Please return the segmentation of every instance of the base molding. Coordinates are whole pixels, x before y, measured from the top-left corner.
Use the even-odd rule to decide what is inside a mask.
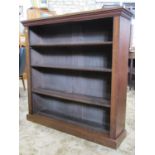
[[[60,120],[52,118],[51,118],[37,114],[28,114],[27,117],[28,120],[33,122],[41,124],[46,126],[49,127],[59,130],[63,132],[65,132],[78,137],[83,138],[90,141],[103,145],[109,147],[116,149],[117,149],[123,140],[126,136],[126,130],[125,130],[115,139],[110,138],[109,133],[104,133],[91,130],[90,130],[87,128],[82,127],[78,125],[73,124]]]

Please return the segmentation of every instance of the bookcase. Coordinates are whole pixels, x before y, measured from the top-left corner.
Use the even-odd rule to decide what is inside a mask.
[[[30,20],[22,22],[27,29],[27,33],[28,41],[27,46],[28,76],[28,94],[29,114],[27,115],[27,119],[34,122],[39,123],[76,136],[113,148],[117,148],[125,137],[126,135],[125,122],[127,79],[128,69],[128,56],[130,33],[130,21],[132,14],[127,10],[123,8],[116,8],[112,9],[104,9],[74,14],[63,15],[44,19]]]

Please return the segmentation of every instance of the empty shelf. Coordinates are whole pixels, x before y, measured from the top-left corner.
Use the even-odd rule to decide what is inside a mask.
[[[98,130],[98,131],[107,133],[109,130],[109,124],[101,124],[94,122],[86,120],[76,118],[69,116],[66,115],[68,114],[63,114],[53,111],[46,110],[42,110],[42,111],[37,112],[37,114],[42,115],[47,117],[56,119],[68,122],[69,123],[75,124],[79,126],[82,126],[86,128],[94,130]]]
[[[103,45],[112,45],[112,41],[104,41],[106,42],[103,41],[101,42],[90,42],[86,43],[88,42],[78,43],[65,43],[59,44],[61,43],[53,44],[32,44],[29,46],[34,47],[50,47],[54,46],[52,47],[59,46],[88,46]]]
[[[73,70],[84,71],[88,71],[103,72],[111,72],[112,70],[108,68],[98,67],[83,67],[75,66],[77,67],[67,66],[58,66],[54,65],[50,66],[46,65],[32,65],[32,67],[37,68],[49,68],[54,69],[69,70]]]
[[[104,107],[109,108],[110,108],[110,101],[99,97],[95,97],[83,95],[76,94],[63,92],[63,91],[50,90],[39,88],[38,89],[34,89],[32,90],[33,92],[38,94],[45,95],[58,98],[62,99],[66,99],[66,100],[78,102],[87,104],[91,105]]]

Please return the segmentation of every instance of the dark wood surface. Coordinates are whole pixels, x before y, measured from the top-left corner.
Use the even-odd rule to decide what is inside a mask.
[[[31,87],[32,89],[31,85],[31,81],[32,83],[31,78],[31,65],[30,67],[31,63],[31,59],[30,54],[31,56],[30,52],[30,48],[29,44],[30,46],[29,32],[29,28],[27,28],[26,31],[26,60],[27,68],[26,66],[27,72],[27,80],[28,94],[28,103],[29,107],[28,105],[29,110],[29,114],[32,114],[33,113],[32,102],[32,92]]]
[[[102,125],[102,129],[105,130],[109,131],[109,126],[110,122],[109,115],[110,111],[109,108],[103,108],[105,107],[100,108],[100,107],[88,104],[83,104],[80,102],[71,101],[62,99],[63,98],[57,98],[45,95],[35,94],[34,93],[32,94],[33,98],[33,112],[35,113],[39,113],[44,111],[44,115],[47,111],[47,115],[53,117],[54,113],[55,114],[59,116],[55,116],[62,119],[65,119],[67,122],[73,120],[79,124],[80,126],[80,122],[82,127],[85,121],[85,125],[89,125],[90,127],[90,123],[88,122],[91,122],[92,126],[94,126],[93,124],[97,124],[101,127]]]
[[[122,17],[117,16],[117,17],[114,18],[114,23],[113,42],[113,51],[112,74],[112,86],[111,91],[112,89],[111,96],[111,128],[110,135],[113,139],[114,138],[118,137],[120,133],[124,130],[125,126],[125,122],[126,104],[127,84],[128,68],[128,52],[129,48],[130,30],[130,21]]]
[[[31,114],[27,115],[27,119],[34,122],[44,125],[48,127],[51,127],[64,132],[74,135],[79,137],[84,138],[90,141],[92,141],[96,143],[110,147],[115,149],[118,148],[124,138],[125,138],[126,134],[126,130],[125,130],[115,139],[110,138],[108,133],[106,132],[101,132],[93,130],[88,129],[84,127],[82,127],[78,125],[70,123],[68,123],[65,121],[57,119],[50,118],[42,115],[37,114],[29,115]]]
[[[64,114],[58,112],[46,110],[43,110],[37,113],[37,114],[45,116],[50,118],[54,118],[60,120],[62,120],[66,122],[74,124],[87,128],[87,129],[99,131],[104,133],[108,133],[110,131],[108,130],[109,128],[108,124],[102,124],[98,123],[88,120],[84,120],[77,118],[72,117],[65,114]]]
[[[66,23],[54,25],[47,25],[41,26],[31,27],[30,36],[30,41],[32,46],[35,45],[64,46],[79,46],[98,45],[108,45],[112,44],[112,25],[113,21],[112,18],[107,18],[105,19],[104,19],[85,21],[78,23]]]
[[[92,105],[98,106],[105,107],[109,108],[110,106],[110,101],[106,100],[102,98],[100,98],[89,96],[82,95],[70,93],[68,93],[61,91],[51,90],[41,89],[37,88],[39,89],[33,89],[32,91],[35,93],[49,96],[59,98],[68,100],[73,101],[80,102]]]
[[[89,11],[71,14],[65,15],[61,15],[54,17],[47,18],[43,19],[27,20],[22,22],[24,25],[25,26],[34,26],[50,24],[62,23],[71,22],[75,22],[89,20],[104,18],[117,16],[121,16],[128,19],[132,19],[130,18],[134,15],[131,12],[121,7],[117,7],[119,8],[109,9],[101,9],[93,11]]]
[[[82,71],[86,71],[101,72],[111,72],[112,70],[107,68],[95,67],[91,67],[89,68],[90,67],[85,68],[87,67],[83,68],[85,67],[78,67],[74,66],[76,67],[70,66],[58,66],[54,65],[56,66],[52,65],[54,66],[42,65],[32,65],[32,67],[37,68],[49,68],[54,69],[67,70],[71,70]]]
[[[112,45],[112,41],[104,41],[106,42],[100,41],[101,42],[97,41],[99,42],[91,42],[83,43],[85,42],[81,43],[66,43],[68,44],[64,43],[58,43],[50,44],[52,43],[48,44],[31,44],[31,47],[54,47],[59,46],[57,47],[66,46],[95,46],[96,45],[101,46],[108,45]]]
[[[44,68],[32,68],[32,88],[40,88],[47,89],[51,90],[64,91],[68,93],[72,93],[77,94],[89,96],[99,97],[103,98],[108,99],[110,98],[111,90],[111,73],[107,72],[106,73],[100,72],[87,72],[77,71],[67,70],[63,70]]]
[[[81,68],[84,72],[85,68],[86,70],[90,70],[90,67],[93,71],[96,67],[96,69],[108,69],[110,71],[112,64],[112,46],[110,45],[106,46],[91,46],[63,47],[36,47],[32,49],[31,50],[31,65],[34,66],[56,66],[65,67],[65,65],[68,69],[72,68],[80,70]]]
[[[67,15],[43,19],[24,21],[23,24],[28,27],[28,36],[29,40],[27,45],[28,53],[28,86],[29,108],[29,114],[27,118],[32,121],[78,136],[113,148],[117,148],[126,135],[125,128],[126,97],[128,64],[128,56],[130,32],[130,21],[132,14],[123,8],[113,8],[115,9],[110,9],[86,12],[77,14]]]

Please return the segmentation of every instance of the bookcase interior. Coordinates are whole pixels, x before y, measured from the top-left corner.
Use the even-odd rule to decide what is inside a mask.
[[[67,44],[94,43],[100,43],[108,41],[112,41],[113,27],[113,18],[106,18],[106,19],[82,21],[80,22],[71,22],[59,24],[48,25],[31,27],[30,36],[30,41],[31,45],[46,45],[63,44]]]
[[[66,23],[40,26],[30,27],[30,53],[31,65],[32,87],[33,112],[42,115],[67,121],[95,130],[106,132],[108,132],[110,128],[110,110],[111,88],[111,79],[112,57],[112,50],[113,18],[108,18],[104,19],[77,22],[71,23],[73,22]]]
[[[54,118],[62,120],[76,124],[95,130],[103,131],[104,132],[108,132],[109,130],[109,109],[107,108],[101,108],[94,106],[85,105],[78,102],[73,102],[65,100],[54,98],[49,97],[47,96],[35,94],[33,94],[33,107],[34,111],[33,112],[38,114],[43,115]]]
[[[61,70],[51,69],[53,70],[46,68],[33,68],[32,71],[32,88],[36,89],[39,88],[50,90],[63,91],[68,93],[79,94],[89,96],[99,97],[105,99],[110,99],[111,91],[111,73],[96,73],[88,72]],[[105,77],[104,74],[107,74]]]
[[[110,45],[106,45],[104,46],[94,46],[90,47],[85,46],[71,47],[35,47],[31,49],[31,65],[34,66],[47,67],[62,66],[67,68],[74,67],[75,69],[79,67],[84,68],[94,68],[105,69],[103,68],[111,69],[112,61],[112,46]]]

